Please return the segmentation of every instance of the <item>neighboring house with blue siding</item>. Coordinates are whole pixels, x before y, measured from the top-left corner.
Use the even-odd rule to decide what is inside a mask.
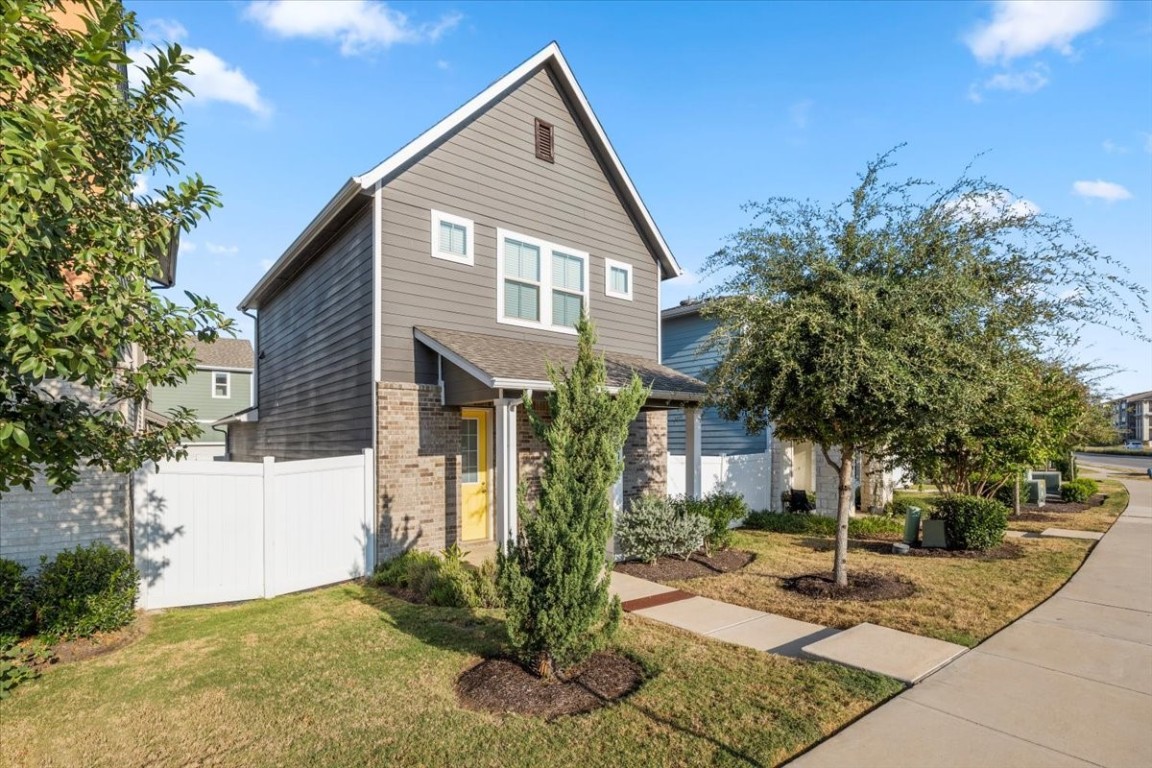
[[[194,410],[202,431],[198,438],[186,444],[189,459],[206,459],[223,458],[226,452],[226,426],[212,426],[216,421],[246,409],[252,405],[252,383],[254,364],[252,343],[246,339],[221,339],[213,343],[193,341],[197,360],[196,371],[183,383],[172,387],[156,388],[150,393],[149,408],[162,414],[181,406]]]
[[[781,509],[781,495],[793,489],[815,494],[817,511],[834,515],[837,500],[838,474],[824,459],[818,446],[802,441],[781,440],[774,435],[771,425],[760,434],[748,434],[742,422],[724,420],[714,408],[702,409],[700,418],[701,452],[703,457],[702,490],[725,489],[741,493],[752,509]],[[718,320],[701,315],[702,301],[686,301],[662,311],[662,363],[676,370],[706,381],[718,360],[718,354],[709,348],[707,341]],[[892,485],[891,475],[866,462],[868,481],[861,486],[861,508],[881,507],[891,499]],[[675,477],[679,459],[686,451],[684,414],[672,411],[668,418],[668,451],[670,458],[670,477]],[[857,465],[857,484],[861,474]]]

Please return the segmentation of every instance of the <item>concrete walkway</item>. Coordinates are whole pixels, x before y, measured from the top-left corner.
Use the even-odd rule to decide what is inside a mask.
[[[1152,766],[1152,481],[1123,480],[1132,497],[1129,507],[1098,543],[1080,570],[1056,595],[979,646],[790,763],[791,768],[871,767],[896,768],[997,766],[1012,767],[1107,766],[1141,768]]]
[[[870,624],[862,624],[843,631],[698,596],[618,572],[611,574],[611,589],[621,600],[625,610],[643,617],[722,641],[781,655],[825,660],[891,676],[909,684],[914,684],[966,651],[962,646]]]

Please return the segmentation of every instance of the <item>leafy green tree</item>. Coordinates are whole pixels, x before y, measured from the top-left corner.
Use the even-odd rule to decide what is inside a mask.
[[[890,183],[883,176],[893,165],[890,152],[869,163],[858,184],[841,204],[829,206],[782,197],[749,206],[754,222],[731,237],[729,245],[712,256],[707,267],[723,276],[715,298],[703,310],[720,321],[711,341],[721,358],[712,375],[712,396],[722,414],[755,432],[772,423],[780,437],[814,441],[839,476],[834,576],[837,585],[845,586],[848,521],[853,508],[852,463],[860,453],[900,459],[903,447],[938,444],[956,417],[995,397],[1004,361],[1047,344],[1069,344],[1077,321],[1134,326],[1137,315],[1123,294],[1134,293],[1143,306],[1142,289],[1099,269],[1112,261],[1076,237],[1068,222],[1044,217],[1000,186],[966,176],[946,188],[916,179]]]
[[[533,509],[520,500],[522,528],[518,542],[509,542],[507,553],[498,555],[498,578],[507,611],[506,625],[510,642],[523,663],[546,679],[583,660],[612,636],[620,619],[619,599],[610,600],[605,569],[606,548],[613,526],[610,490],[624,467],[620,457],[630,426],[649,394],[637,376],[614,396],[607,391],[604,359],[594,352],[595,334],[592,324],[583,316],[577,326],[579,338],[578,356],[570,372],[549,366],[549,376],[555,390],[548,395],[549,418],[537,417],[527,394],[522,405],[546,447],[537,503]]]
[[[139,38],[135,17],[118,2],[95,0],[83,4],[86,18],[83,30],[67,30],[59,21],[63,8],[56,2],[0,0],[0,300],[0,493],[17,484],[30,488],[40,468],[58,491],[70,487],[84,464],[117,471],[131,470],[146,460],[179,456],[178,443],[199,433],[193,414],[185,409],[174,411],[165,425],[143,425],[139,407],[150,387],[181,383],[195,368],[189,335],[209,342],[231,324],[212,302],[188,293],[189,306],[180,306],[152,291],[158,257],[180,231],[188,231],[219,202],[217,192],[198,177],[180,178],[182,123],[175,117],[190,59],[176,44],[153,50],[138,87],[128,87],[126,45]],[[167,180],[152,194],[134,194],[134,180],[142,176]]]

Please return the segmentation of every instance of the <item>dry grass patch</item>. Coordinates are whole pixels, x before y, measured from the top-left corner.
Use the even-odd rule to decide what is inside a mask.
[[[1100,492],[1104,497],[1102,503],[1086,506],[1082,504],[1049,503],[1042,507],[1024,506],[1020,516],[1009,515],[1008,524],[1010,529],[1038,533],[1050,528],[1097,532],[1106,532],[1128,504],[1129,494],[1122,484],[1115,480],[1100,480]],[[1099,501],[1096,496],[1088,502]]]
[[[733,546],[756,552],[757,558],[741,572],[708,578],[669,582],[673,586],[700,595],[801,620],[846,629],[863,621],[972,647],[1048,597],[1068,579],[1088,553],[1090,542],[1075,540],[1026,540],[1021,542],[1022,557],[1011,559],[901,556],[889,553],[890,545],[851,541],[848,562],[849,571],[869,571],[905,579],[915,585],[915,593],[905,598],[874,602],[818,601],[783,588],[782,580],[796,575],[829,571],[832,564],[831,539],[803,535],[740,531]]]
[[[649,677],[640,689],[622,701],[592,713],[545,722],[535,717],[497,716],[466,710],[458,705],[454,686],[460,673],[503,648],[502,627],[494,614],[410,605],[366,586],[344,586],[240,605],[171,611],[155,616],[149,633],[137,643],[105,656],[59,667],[0,702],[0,766],[286,765],[333,766],[445,765],[492,766],[582,765],[773,765],[786,759],[902,689],[895,680],[830,664],[791,660],[719,643],[626,616],[618,649],[641,664]]]

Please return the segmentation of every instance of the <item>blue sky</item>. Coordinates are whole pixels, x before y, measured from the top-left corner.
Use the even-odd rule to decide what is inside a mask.
[[[1082,236],[1129,267],[1132,279],[1152,289],[1152,6],[1150,2],[734,4],[128,2],[152,40],[177,40],[194,55],[193,99],[185,107],[187,165],[221,190],[225,206],[190,236],[179,265],[179,287],[209,296],[229,311],[347,178],[370,168],[553,39],[562,49],[663,234],[689,275],[665,285],[665,306],[707,288],[698,271],[727,235],[749,222],[740,205],[780,194],[829,201],[842,199],[867,160],[902,141],[898,172],[949,183],[981,152],[974,171],[1006,186],[1047,213],[1071,219]],[[1152,389],[1152,345],[1108,331],[1089,330],[1079,355],[1125,368],[1106,382],[1118,393]]]

